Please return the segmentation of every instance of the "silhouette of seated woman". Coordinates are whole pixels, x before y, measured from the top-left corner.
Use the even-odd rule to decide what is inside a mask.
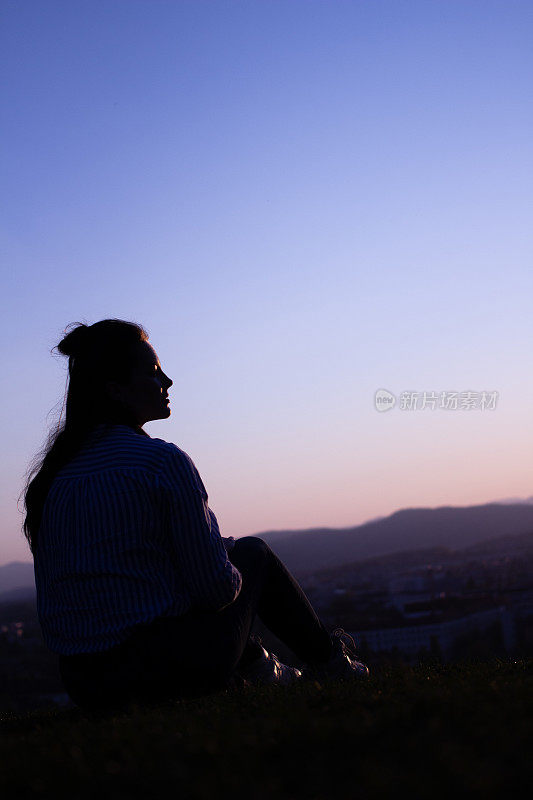
[[[26,486],[24,530],[34,559],[38,615],[46,646],[56,654],[64,688],[74,703],[86,710],[126,708],[132,703],[202,695],[249,683],[286,685],[306,677],[362,678],[369,670],[356,659],[347,634],[341,629],[329,634],[295,579],[266,543],[258,537],[222,538],[203,483],[191,458],[175,444],[148,435],[143,429],[146,422],[170,417],[169,390],[173,385],[141,325],[109,318],[90,325],[76,324],[58,344],[58,351],[69,358],[64,422],[51,437]],[[281,663],[251,632],[256,615],[303,663],[302,670]]]

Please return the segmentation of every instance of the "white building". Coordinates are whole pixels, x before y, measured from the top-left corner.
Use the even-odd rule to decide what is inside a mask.
[[[515,641],[513,615],[503,607],[475,613],[461,618],[440,623],[363,631],[359,632],[350,632],[356,642],[366,641],[367,646],[375,652],[397,650],[408,655],[414,656],[422,649],[430,650],[433,639],[439,645],[444,656],[448,655],[456,638],[464,634],[485,630],[495,622],[501,622],[502,626],[504,645],[507,651],[512,651]]]

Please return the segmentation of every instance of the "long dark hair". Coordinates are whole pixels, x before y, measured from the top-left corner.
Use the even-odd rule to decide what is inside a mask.
[[[30,469],[24,493],[24,504],[26,513],[23,530],[29,543],[31,552],[35,554],[38,531],[46,498],[54,478],[60,469],[76,455],[87,436],[96,425],[102,423],[130,425],[141,434],[146,434],[126,409],[106,391],[106,382],[112,380],[122,383],[127,381],[138,355],[138,344],[147,341],[148,335],[144,328],[136,323],[115,319],[105,319],[94,324],[74,323],[66,329],[72,328],[54,349],[68,357],[68,382],[64,404],[65,418],[49,436],[45,446]]]

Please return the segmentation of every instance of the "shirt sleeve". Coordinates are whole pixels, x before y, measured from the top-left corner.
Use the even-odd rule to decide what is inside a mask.
[[[241,590],[242,576],[229,560],[220,534],[216,517],[208,505],[208,496],[197,469],[188,454],[173,445],[169,452],[161,478],[165,497],[170,533],[193,606],[205,610],[218,611],[233,602]]]

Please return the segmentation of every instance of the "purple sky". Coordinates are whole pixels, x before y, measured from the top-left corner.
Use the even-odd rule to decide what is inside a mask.
[[[147,425],[148,432],[174,442],[191,454],[203,478],[223,534],[240,536],[273,528],[352,525],[406,506],[462,505],[531,494],[532,336],[532,3],[453,0],[292,1],[46,0],[4,0],[0,14],[3,125],[1,237],[4,264],[1,302],[4,420],[0,515],[0,563],[30,559],[17,502],[28,463],[43,442],[64,389],[65,363],[49,354],[68,322],[117,317],[143,322],[168,374],[173,378],[171,420]],[[419,392],[498,391],[496,409],[400,409],[402,391]],[[398,396],[396,408],[378,414],[373,394],[382,387]]]

